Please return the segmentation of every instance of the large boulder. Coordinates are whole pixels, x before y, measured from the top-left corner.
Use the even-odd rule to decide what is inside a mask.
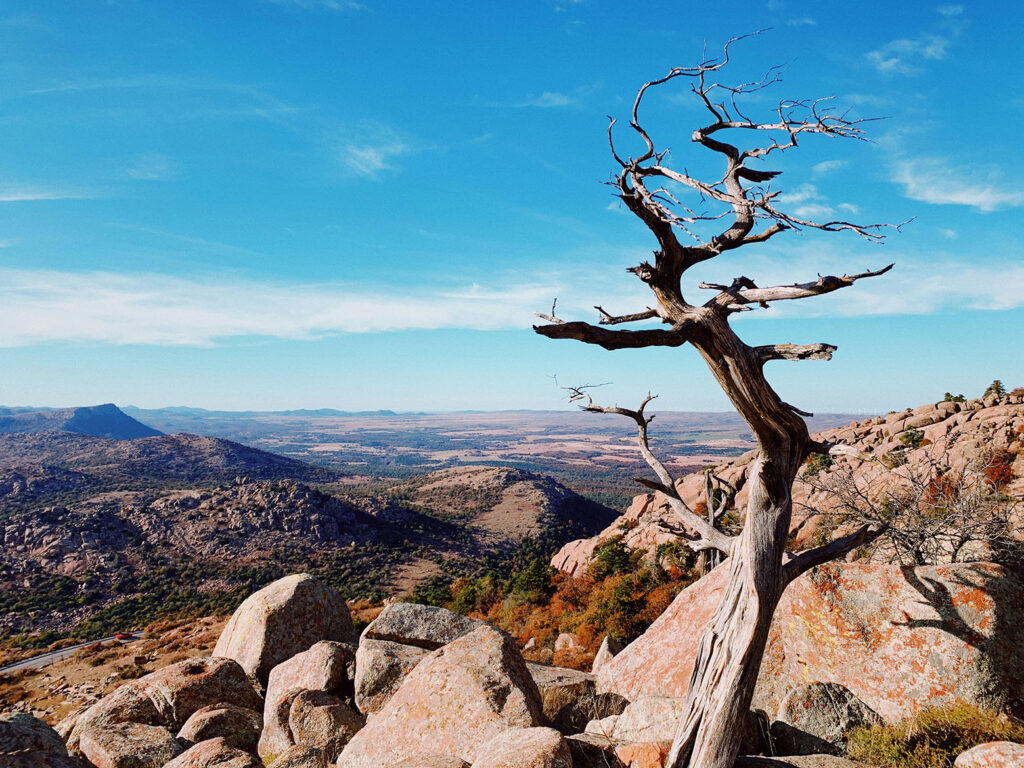
[[[229,659],[219,658],[195,657],[169,666],[125,684],[92,706],[77,718],[68,739],[68,749],[76,749],[80,736],[85,729],[121,723],[133,723],[162,726],[176,732],[181,729],[190,716],[201,708],[222,702],[231,702],[241,707],[256,710],[262,709],[262,701],[248,677],[237,663]]]
[[[1016,743],[1002,741],[1004,742],[991,742],[979,745],[959,755],[954,762],[954,768],[1018,768],[1024,765],[1024,745]]]
[[[436,651],[417,665],[391,699],[348,744],[338,761],[339,768],[374,768],[420,754],[439,754],[456,756],[468,762],[477,759],[484,744],[508,728],[529,728],[545,724],[539,692],[514,641],[507,635],[488,626],[483,626]]]
[[[271,670],[279,664],[322,640],[348,642],[354,639],[350,613],[345,601],[332,589],[309,574],[294,574],[276,581],[248,597],[234,612],[218,640],[213,655],[233,659],[265,685]]]
[[[115,723],[84,730],[80,737],[79,747],[83,755],[97,768],[161,768],[182,752],[181,747],[168,730],[164,727],[134,723]]]
[[[365,718],[346,703],[324,692],[307,690],[299,693],[292,701],[289,713],[288,725],[292,738],[297,745],[315,746],[323,748],[329,760],[335,760],[350,740],[365,724]]]
[[[390,603],[363,631],[361,639],[387,641],[420,647],[433,651],[484,625],[483,622],[443,608],[412,603]]]
[[[573,768],[572,758],[568,745],[562,735],[555,729],[539,727],[535,728],[512,729],[499,734],[480,748],[480,757],[472,764],[472,768]]]
[[[621,714],[593,720],[587,724],[585,732],[623,743],[649,743],[670,745],[674,737],[676,727],[684,712],[683,700],[669,697],[643,696],[628,704]]]
[[[28,713],[0,713],[0,755],[31,751],[46,755],[67,756],[68,754],[64,741],[57,732],[45,722]]]
[[[802,576],[790,585],[777,608],[754,698],[754,707],[775,713],[789,692],[809,680],[841,684],[889,723],[899,722],[924,706],[939,706],[961,700],[982,707],[1020,712],[1024,706],[1024,623],[1012,618],[1024,598],[1022,577],[995,564],[979,563],[916,567],[855,563],[829,563]],[[726,579],[728,566],[722,566],[683,591],[645,633],[602,667],[597,674],[599,690],[615,692],[631,700],[644,695],[684,697],[703,628],[716,609]]]
[[[795,688],[789,692],[781,704],[775,720],[771,725],[771,736],[776,755],[843,754],[847,744],[847,733],[855,727],[869,727],[881,723],[881,718],[869,707],[843,686],[835,683],[813,683]]]
[[[356,658],[353,648],[348,644],[332,641],[321,641],[274,667],[269,674],[263,719],[263,730],[259,740],[259,755],[265,759],[271,759],[296,743],[289,726],[290,711],[294,699],[301,691],[317,691],[331,694],[339,698],[352,698],[354,670]]]
[[[430,652],[422,647],[382,640],[367,639],[364,637],[360,642],[356,655],[355,698],[356,707],[367,716],[382,709],[394,693],[398,690],[405,678]]]
[[[589,721],[593,719],[619,714],[628,703],[623,697],[613,693],[598,693],[594,675],[577,670],[528,662],[527,667],[539,690],[545,716],[555,729],[564,734],[580,733]]]
[[[261,712],[222,702],[201,708],[192,714],[179,731],[176,738],[187,748],[200,742],[212,739],[223,738],[228,746],[255,754],[263,720]]]
[[[328,758],[327,752],[323,748],[304,745],[295,745],[282,752],[273,762],[274,768],[332,768],[334,762]]]
[[[218,737],[202,741],[192,746],[171,761],[165,764],[164,768],[263,768],[263,763],[252,754],[234,747],[224,737]]]

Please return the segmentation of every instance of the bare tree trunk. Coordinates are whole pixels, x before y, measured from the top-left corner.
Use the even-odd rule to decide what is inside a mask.
[[[725,322],[709,316],[694,343],[727,394],[755,432],[761,453],[752,465],[747,479],[748,497],[744,527],[730,555],[729,577],[718,609],[704,631],[687,692],[685,714],[678,726],[667,768],[731,768],[739,748],[742,722],[751,703],[774,612],[787,583],[782,567],[792,510],[791,488],[795,475],[809,448],[810,441],[804,421],[776,395],[762,374],[763,359],[734,334]]]

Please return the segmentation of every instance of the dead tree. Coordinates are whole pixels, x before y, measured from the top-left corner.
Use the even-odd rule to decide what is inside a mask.
[[[786,586],[806,570],[837,558],[879,536],[883,526],[867,524],[827,545],[793,555],[784,551],[792,512],[791,490],[799,465],[812,453],[843,450],[811,441],[800,410],[784,402],[765,379],[763,368],[768,361],[828,360],[836,347],[828,344],[748,346],[731,330],[732,314],[767,307],[771,302],[816,297],[890,271],[891,266],[840,277],[820,276],[807,282],[761,288],[744,275],[727,285],[700,283],[699,288],[716,291],[711,300],[693,304],[684,298],[681,279],[690,269],[733,249],[756,246],[790,230],[849,231],[869,240],[880,241],[887,225],[801,219],[779,208],[779,194],[769,184],[778,173],[749,165],[794,147],[806,135],[863,139],[862,121],[832,112],[828,100],[780,102],[770,122],[755,122],[742,111],[741,96],[779,82],[780,69],[772,68],[760,81],[730,86],[717,81],[735,38],[726,45],[721,60],[707,59],[695,67],[672,69],[666,76],[643,85],[636,95],[629,125],[641,142],[641,155],[623,158],[616,146],[611,118],[608,131],[611,153],[619,168],[612,182],[620,199],[658,240],[653,260],[628,269],[654,292],[654,307],[616,317],[598,306],[598,324],[564,320],[551,313],[534,331],[549,338],[575,340],[609,349],[694,346],[726,394],[753,431],[760,451],[747,476],[748,497],[741,533],[730,537],[688,508],[675,491],[674,481],[647,446],[645,409],[589,408],[626,415],[638,424],[640,448],[659,480],[643,484],[664,492],[680,520],[695,533],[694,549],[714,548],[728,558],[729,579],[716,613],[703,632],[687,695],[686,712],[679,725],[668,763],[673,768],[730,768],[739,749],[740,722],[749,708],[774,611]],[[667,165],[667,150],[659,150],[639,119],[641,103],[648,90],[672,81],[686,81],[711,118],[692,133],[692,141],[719,156],[725,169],[720,180],[703,180]],[[613,326],[657,320],[661,326],[627,330]],[[698,233],[709,225],[717,232],[709,238]],[[748,149],[732,138],[751,139]],[[687,194],[697,202],[684,205]]]

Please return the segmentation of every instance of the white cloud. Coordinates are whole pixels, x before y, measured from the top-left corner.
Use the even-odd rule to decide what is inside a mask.
[[[376,123],[364,123],[354,128],[348,130],[337,144],[336,153],[338,160],[350,171],[358,175],[377,181],[385,172],[395,172],[401,169],[394,161],[400,157],[417,153],[419,149],[412,141],[400,135],[392,128]]]
[[[812,174],[818,176],[825,174],[843,167],[847,164],[846,161],[836,160],[830,160],[818,163],[812,166]]]
[[[958,239],[959,235],[957,231],[952,229],[944,228],[939,230],[940,233],[944,238],[952,240]]]
[[[926,315],[958,310],[1010,310],[1024,307],[1024,262],[1012,253],[1002,262],[967,252],[956,253],[931,252],[926,258],[890,250],[895,240],[883,249],[837,236],[829,239],[795,237],[769,245],[755,254],[737,254],[727,263],[717,264],[713,261],[693,271],[693,279],[727,285],[737,275],[745,275],[763,287],[813,281],[817,275],[854,274],[895,262],[895,269],[883,275],[859,281],[852,286],[819,297],[771,303],[769,310],[759,310],[742,315],[743,319],[772,318],[853,317],[873,315]]]
[[[946,38],[932,34],[926,34],[914,39],[898,39],[890,42],[881,48],[868,53],[868,59],[878,71],[883,73],[913,75],[922,71],[919,63],[923,60],[940,60],[945,58],[948,52],[949,42]]]
[[[792,26],[816,26],[817,22],[814,18],[808,17],[799,17],[797,18],[792,18],[787,20],[787,25]]]
[[[140,156],[126,171],[129,176],[135,179],[152,181],[157,180],[169,180],[177,177],[177,168],[173,161],[165,155],[153,152]]]
[[[982,171],[975,167],[950,166],[943,160],[935,158],[924,158],[912,160],[900,160],[894,163],[892,180],[904,186],[904,194],[911,199],[938,205],[966,205],[985,213],[1024,205],[1024,191],[1009,185],[1000,178],[995,170]]]
[[[853,204],[844,202],[839,204],[837,208],[853,215],[857,215],[859,212],[859,207]]]
[[[943,17],[950,18],[958,16],[962,14],[964,10],[964,5],[942,5],[937,8],[938,11]]]
[[[624,285],[609,293],[600,279],[584,285],[575,279],[563,281],[548,274],[532,282],[509,281],[505,284],[430,287],[408,290],[341,284],[300,284],[221,277],[6,269],[0,268],[0,347],[22,346],[56,341],[173,346],[209,346],[233,337],[271,337],[301,340],[322,338],[333,334],[452,328],[487,330],[525,328],[535,321],[534,310],[548,311],[553,297],[559,297],[559,313],[571,317],[593,318],[594,295],[614,306],[642,306],[643,285]],[[578,301],[567,300],[566,290],[581,294]]]
[[[22,186],[9,185],[0,187],[0,202],[13,202],[72,199],[87,199],[96,197],[97,193],[87,190],[82,190],[45,188],[33,186]]]
[[[574,105],[578,103],[576,99],[560,92],[554,92],[546,91],[537,96],[530,97],[513,105],[517,107],[529,107],[556,108],[570,106]]]

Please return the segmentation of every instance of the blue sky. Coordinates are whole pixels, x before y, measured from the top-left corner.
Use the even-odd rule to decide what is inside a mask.
[[[649,305],[644,286],[623,270],[648,257],[655,241],[610,194],[607,114],[624,120],[638,86],[744,32],[773,28],[736,46],[724,80],[749,81],[773,63],[787,66],[781,84],[748,100],[748,112],[767,118],[778,99],[832,96],[854,116],[889,118],[868,125],[872,143],[806,138],[799,149],[773,159],[786,205],[800,216],[913,223],[877,246],[849,234],[791,233],[694,268],[686,279],[724,283],[743,273],[765,286],[897,263],[892,273],[830,295],[747,313],[735,325],[749,343],[828,341],[840,347],[832,362],[772,363],[771,377],[787,402],[815,411],[883,411],[937,399],[947,390],[976,396],[993,378],[1024,385],[1024,267],[1020,242],[1024,180],[1018,133],[1024,113],[1020,76],[1024,11],[1011,3],[621,2],[558,0],[513,3],[308,0],[188,2],[6,0],[0,17],[0,403],[66,406],[108,401],[145,407],[431,409],[567,408],[556,383],[611,382],[605,397],[629,405],[651,389],[664,409],[723,410],[729,406],[692,348],[617,352],[536,337],[528,326],[557,296],[562,317],[594,319],[593,304],[626,313]],[[716,172],[715,159],[688,140],[706,118],[684,83],[653,91],[641,117],[678,167]]]

